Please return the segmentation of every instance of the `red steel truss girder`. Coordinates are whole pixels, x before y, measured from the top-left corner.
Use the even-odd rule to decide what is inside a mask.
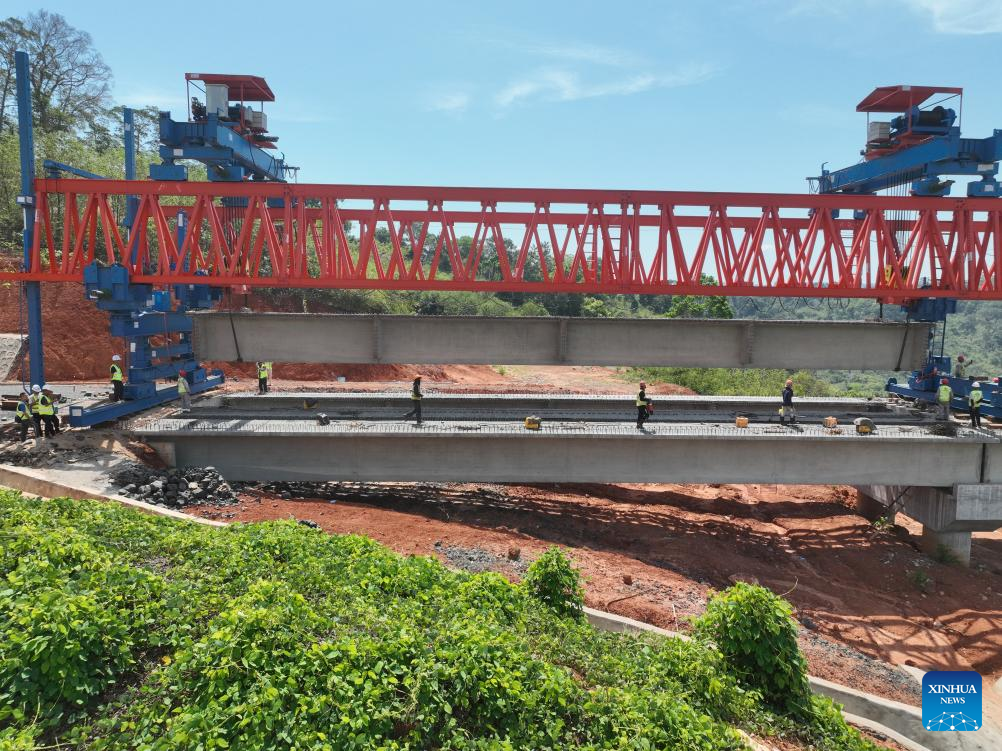
[[[922,296],[948,296],[966,299],[1002,299],[998,262],[1002,249],[1002,202],[995,199],[551,189],[512,189],[39,179],[37,183],[36,233],[30,269],[19,273],[0,273],[0,279],[80,281],[83,267],[94,259],[129,266],[134,281],[154,284],[209,283],[221,286],[320,287],[490,291],[863,297],[899,300]],[[125,194],[137,196],[139,205],[132,242],[118,224]],[[175,242],[176,215],[184,208],[190,225],[183,245]],[[221,198],[243,198],[247,206],[223,207]],[[376,229],[385,229],[389,247],[376,245]],[[283,199],[283,208],[267,207],[267,199]],[[344,230],[348,221],[359,229],[356,237]],[[715,278],[717,287],[702,283],[704,274]],[[473,240],[460,244],[463,233]]]

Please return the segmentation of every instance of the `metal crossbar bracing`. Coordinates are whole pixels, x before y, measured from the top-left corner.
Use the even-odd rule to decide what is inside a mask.
[[[0,278],[45,281],[80,281],[84,267],[95,260],[127,266],[132,282],[157,284],[200,283],[231,287],[243,286],[651,294],[705,294],[876,298],[889,301],[926,297],[1002,299],[998,265],[1002,240],[1002,202],[997,199],[549,189],[506,189],[245,183],[37,179],[37,211],[30,269],[0,274]],[[131,235],[121,225],[127,195],[136,197],[137,207]]]

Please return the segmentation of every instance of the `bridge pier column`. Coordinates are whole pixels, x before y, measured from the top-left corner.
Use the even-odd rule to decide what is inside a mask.
[[[938,559],[954,559],[964,566],[969,566],[971,561],[971,547],[972,535],[971,531],[961,532],[940,532],[923,525],[921,544],[923,552]]]
[[[876,499],[860,490],[857,493],[855,505],[856,512],[871,522],[875,522],[888,515],[888,506]],[[893,517],[893,513],[889,516]]]
[[[923,551],[931,555],[942,553],[941,548],[956,558],[961,565],[969,566],[971,557],[971,533],[975,531],[991,531],[1002,527],[1002,485],[978,484],[958,484],[950,488],[895,486],[857,486],[859,497],[857,507],[866,518],[887,514],[888,507],[896,501],[903,512],[923,525],[921,544]]]

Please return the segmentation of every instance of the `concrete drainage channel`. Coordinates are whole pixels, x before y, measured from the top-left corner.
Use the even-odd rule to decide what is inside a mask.
[[[843,714],[849,722],[883,735],[905,747],[917,751],[989,751],[1002,748],[1002,735],[992,728],[984,727],[976,733],[927,732],[922,727],[920,709],[811,676],[810,683],[815,693],[829,697],[843,706]],[[206,519],[106,492],[97,488],[76,486],[48,479],[43,471],[0,464],[0,485],[44,498],[64,497],[113,501],[144,512],[215,527],[226,527],[228,523]],[[591,608],[584,608],[589,623],[599,630],[628,634],[649,633],[685,639],[686,635],[670,631],[639,621]],[[769,749],[750,738],[745,738],[754,749]]]

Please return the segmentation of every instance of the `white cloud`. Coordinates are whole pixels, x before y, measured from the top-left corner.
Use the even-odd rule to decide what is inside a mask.
[[[436,93],[429,97],[426,104],[427,109],[431,111],[450,112],[460,112],[466,109],[470,102],[470,95],[465,92],[459,91]]]
[[[1002,33],[1002,0],[900,0],[915,11],[930,16],[934,30],[940,33],[977,35],[981,34]]]
[[[695,84],[710,78],[717,73],[716,67],[708,64],[688,64],[666,74],[640,73],[624,77],[596,82],[585,81],[579,73],[556,69],[542,70],[525,78],[510,83],[499,91],[494,98],[495,105],[503,108],[530,100],[553,101],[570,101],[609,96],[624,96],[660,88],[671,88]]]
[[[161,110],[185,110],[187,106],[187,100],[173,91],[146,89],[135,89],[115,95],[115,101],[123,105],[137,108],[153,106]]]
[[[576,62],[585,62],[605,66],[622,67],[634,65],[638,62],[636,56],[623,50],[587,44],[573,44],[569,45],[541,45],[526,47],[527,51],[552,59]]]

